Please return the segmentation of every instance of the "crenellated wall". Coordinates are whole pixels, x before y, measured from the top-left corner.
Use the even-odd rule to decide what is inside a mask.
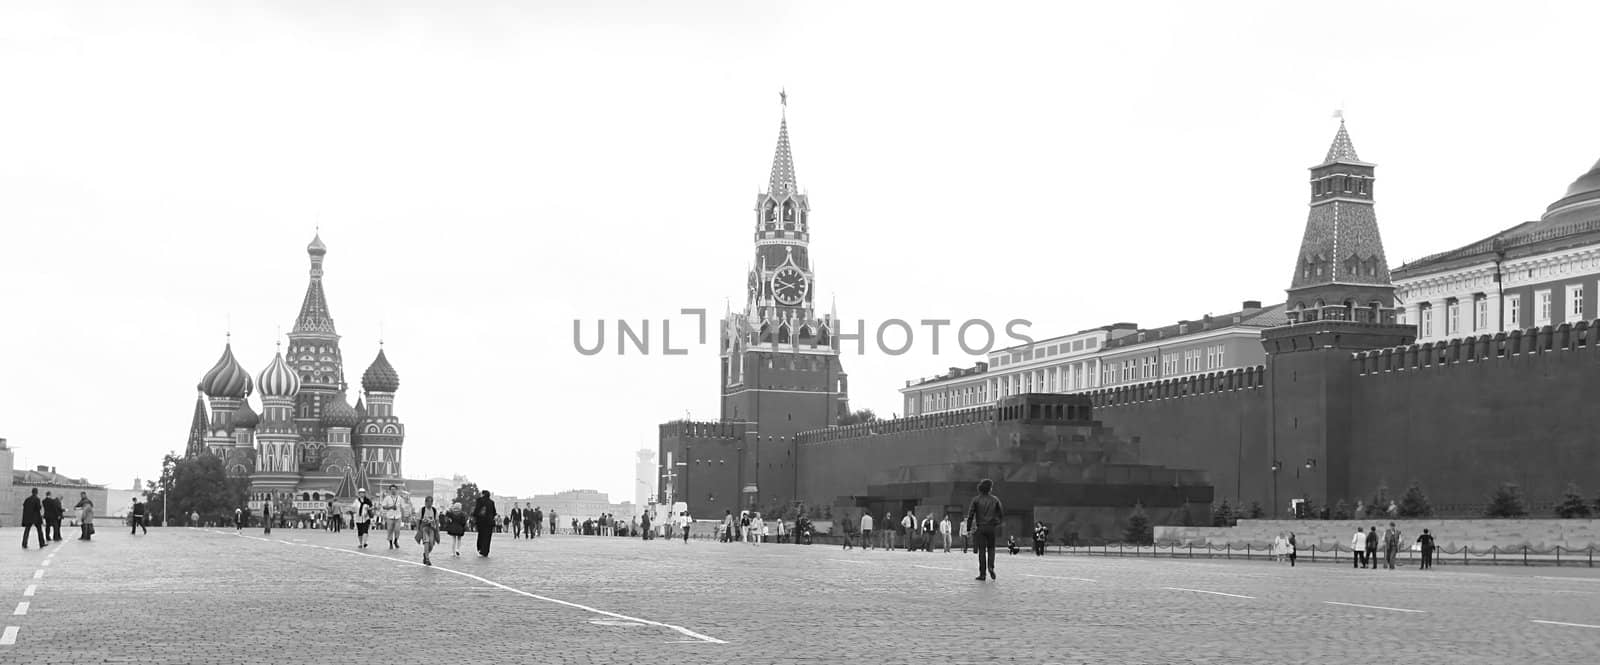
[[[1218,500],[1227,499],[1232,506],[1248,506],[1254,501],[1265,507],[1272,505],[1272,472],[1266,460],[1270,460],[1265,367],[1260,366],[1175,380],[1088,392],[1095,405],[1096,419],[1138,445],[1141,463],[1206,470]]]
[[[1534,516],[1547,516],[1568,483],[1576,481],[1591,499],[1600,486],[1600,414],[1595,395],[1600,395],[1600,327],[1588,321],[1571,324],[1382,349],[1354,354],[1352,464],[1351,486],[1358,499],[1369,497],[1382,482],[1396,499],[1413,478],[1420,481],[1436,509],[1447,514],[1474,513],[1502,481],[1521,484]]]

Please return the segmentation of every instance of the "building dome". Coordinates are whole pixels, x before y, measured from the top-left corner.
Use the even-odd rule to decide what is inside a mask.
[[[226,344],[223,354],[214,367],[204,375],[197,387],[200,391],[213,398],[242,399],[252,393],[252,382],[248,373],[237,361],[231,351],[231,344]]]
[[[326,247],[320,239],[320,234],[318,233],[307,247],[308,254],[315,256],[321,256],[326,254]]]
[[[396,392],[399,386],[399,376],[387,359],[381,348],[378,355],[362,376],[362,387],[368,392],[374,392],[391,393]]]
[[[262,397],[294,397],[299,391],[301,382],[299,376],[285,363],[281,351],[275,355],[271,364],[260,373],[258,380],[258,384]]]
[[[260,422],[260,418],[249,405],[248,401],[244,401],[231,413],[231,423],[233,428],[254,429]]]
[[[1542,220],[1554,220],[1551,224],[1565,224],[1569,222],[1586,221],[1600,215],[1600,174],[1600,162],[1597,162],[1588,172],[1578,178],[1571,184],[1562,198],[1549,206]]]
[[[358,422],[358,414],[348,403],[345,393],[340,392],[324,406],[321,424],[325,427],[333,427],[354,428]]]

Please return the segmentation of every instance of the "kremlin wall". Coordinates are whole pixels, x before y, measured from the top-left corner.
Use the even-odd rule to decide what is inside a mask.
[[[1396,501],[1412,482],[1420,483],[1437,517],[1477,517],[1502,482],[1521,486],[1533,517],[1548,516],[1569,483],[1577,482],[1590,500],[1600,487],[1600,412],[1589,404],[1600,380],[1600,233],[1600,164],[1578,179],[1538,222],[1519,223],[1496,236],[1389,271],[1373,205],[1374,164],[1361,161],[1342,122],[1324,161],[1310,168],[1310,211],[1285,302],[1266,305],[1250,300],[1239,313],[1147,329],[1128,324],[1105,326],[991,354],[986,363],[906,385],[907,418],[839,426],[844,390],[724,383],[724,395],[778,392],[821,408],[725,409],[720,422],[662,424],[659,457],[680,460],[659,488],[687,502],[694,517],[716,520],[726,510],[804,508],[845,517],[962,512],[979,478],[993,477],[1014,531],[1036,519],[1051,524],[1053,538],[1114,539],[1137,502],[1156,525],[1209,525],[1211,506],[1225,500],[1241,511],[1258,503],[1268,518],[1290,514],[1294,500],[1309,501],[1314,510],[1372,502],[1381,487]],[[724,339],[724,379],[730,362],[770,366],[777,347],[746,348]],[[793,179],[785,125],[773,171]],[[753,275],[750,312],[771,301],[762,275]],[[1399,280],[1406,295],[1437,300],[1405,302],[1395,296]],[[826,367],[842,376],[835,353]]]

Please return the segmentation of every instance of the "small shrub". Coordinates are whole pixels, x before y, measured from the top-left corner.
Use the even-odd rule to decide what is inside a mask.
[[[1432,516],[1431,506],[1425,494],[1417,481],[1413,481],[1402,497],[1398,506],[1399,517],[1408,518],[1423,518]]]
[[[1527,515],[1526,505],[1519,486],[1515,483],[1505,482],[1499,488],[1490,498],[1489,504],[1485,512],[1486,516],[1494,518],[1515,518]]]
[[[1562,501],[1556,508],[1556,512],[1559,517],[1565,519],[1579,519],[1591,517],[1591,510],[1584,500],[1576,483],[1568,483]]]
[[[1130,517],[1124,535],[1124,540],[1130,544],[1152,544],[1153,536],[1149,519],[1142,508],[1142,504],[1136,504],[1133,513]]]

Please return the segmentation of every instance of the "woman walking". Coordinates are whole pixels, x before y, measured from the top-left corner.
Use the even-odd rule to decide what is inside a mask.
[[[358,548],[366,548],[368,544],[368,535],[373,514],[373,505],[364,488],[357,489],[358,497],[354,520],[358,537]]]
[[[271,523],[272,517],[270,505],[270,501],[264,501],[262,504],[262,516],[264,528],[264,535],[270,535],[271,529]]]
[[[427,566],[431,566],[430,554],[435,545],[439,543],[439,514],[433,503],[434,497],[430,495],[425,497],[424,505],[418,513],[416,527],[416,541],[423,546],[423,563]]]
[[[75,506],[80,512],[79,520],[81,533],[80,540],[89,541],[94,533],[94,526],[93,522],[94,512],[94,503],[88,497],[86,492],[80,492],[80,500]]]
[[[443,528],[452,538],[453,556],[460,557],[460,545],[467,528],[467,517],[458,501],[451,504],[450,508],[443,516]]]
[[[382,501],[382,515],[385,522],[390,549],[398,549],[400,546],[398,541],[399,537],[400,524],[402,516],[400,498],[397,493],[397,485],[389,485],[385,496]]]

